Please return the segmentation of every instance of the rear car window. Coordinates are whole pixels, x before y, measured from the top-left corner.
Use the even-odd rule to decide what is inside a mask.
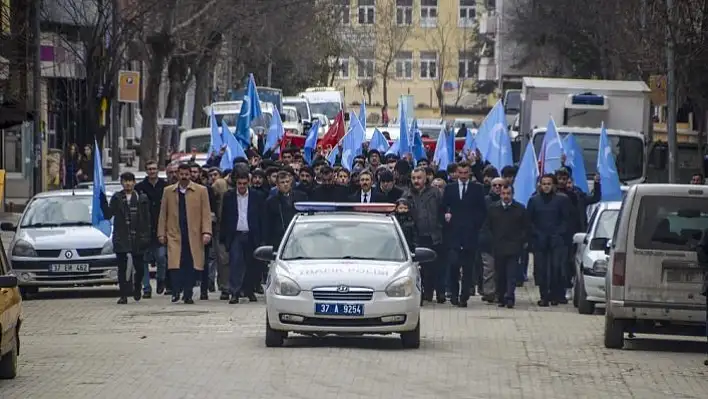
[[[693,251],[700,240],[704,231],[708,230],[708,200],[702,197],[658,196],[643,196],[641,200],[636,224],[634,246],[639,249],[689,251]]]

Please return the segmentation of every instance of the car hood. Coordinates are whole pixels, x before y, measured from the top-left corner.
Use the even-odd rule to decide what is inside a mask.
[[[279,261],[276,266],[276,274],[290,277],[297,282],[301,289],[307,291],[319,286],[334,286],[343,285],[372,288],[378,291],[382,291],[395,279],[408,275],[413,276],[413,269],[410,262],[393,262],[353,260],[349,261],[337,260],[302,260],[300,261]]]
[[[16,240],[23,240],[28,242],[36,249],[44,250],[59,249],[94,248],[102,248],[110,238],[106,236],[97,229],[91,226],[72,226],[70,227],[34,228],[23,228],[19,229],[15,237]]]

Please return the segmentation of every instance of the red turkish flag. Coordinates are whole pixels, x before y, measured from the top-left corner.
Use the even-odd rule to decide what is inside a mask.
[[[326,133],[319,141],[318,145],[324,148],[331,147],[335,147],[343,137],[345,134],[345,128],[344,115],[342,110],[337,115],[334,122],[330,127]]]

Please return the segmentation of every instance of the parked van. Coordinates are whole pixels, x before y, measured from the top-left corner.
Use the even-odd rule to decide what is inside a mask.
[[[692,185],[638,184],[630,188],[623,202],[610,246],[610,260],[605,280],[607,296],[604,341],[606,348],[623,348],[625,333],[638,333],[680,335],[705,335],[706,299],[701,294],[703,279],[703,271],[697,260],[696,246],[708,229],[708,187]]]

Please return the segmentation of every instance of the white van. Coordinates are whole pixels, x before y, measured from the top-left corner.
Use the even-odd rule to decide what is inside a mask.
[[[285,97],[283,100],[283,105],[295,107],[303,125],[308,130],[312,121],[312,112],[309,103],[307,99],[302,97]]]
[[[307,100],[310,107],[311,113],[317,113],[326,115],[331,124],[333,123],[338,113],[344,109],[344,97],[342,92],[330,87],[311,87],[298,94],[298,96]],[[348,120],[348,116],[346,112],[344,113],[345,120]]]
[[[610,260],[605,280],[607,296],[604,343],[607,348],[623,348],[625,333],[638,333],[680,335],[705,335],[706,309],[706,299],[701,294],[704,273],[697,261],[696,246],[708,228],[708,187],[692,185],[638,184],[630,188],[623,202],[610,246]]]

